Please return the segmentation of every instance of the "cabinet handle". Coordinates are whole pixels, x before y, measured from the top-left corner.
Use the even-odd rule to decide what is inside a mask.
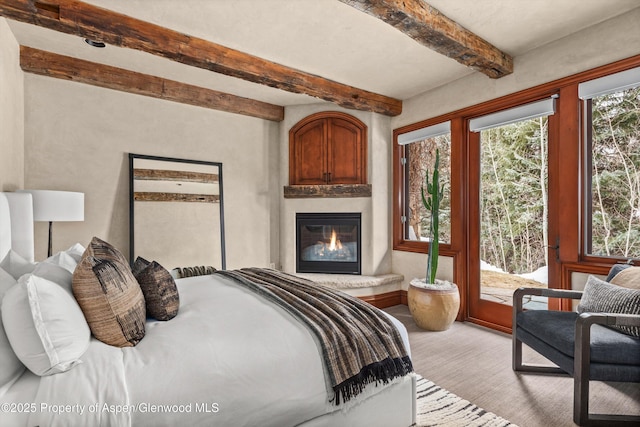
[[[331,173],[327,173],[328,178],[327,181],[329,183],[331,183]]]

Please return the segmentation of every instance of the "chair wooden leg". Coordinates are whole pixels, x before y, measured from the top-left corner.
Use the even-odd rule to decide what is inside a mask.
[[[516,334],[517,330],[517,314],[523,311],[522,297],[523,291],[519,289],[514,292],[512,316],[512,369],[515,371],[523,371],[522,358],[522,342],[518,339]]]
[[[523,362],[523,342],[516,337],[516,332],[517,326],[513,327],[512,340],[512,368],[514,371],[544,374],[554,374],[567,375],[567,373],[558,367],[554,366],[540,365],[535,365]]]
[[[515,333],[516,335],[516,328],[514,325],[513,329],[512,346],[512,369],[515,371],[521,371],[523,366],[522,365],[522,342],[516,338]]]
[[[574,422],[580,426],[584,426],[588,424],[589,420],[589,380],[588,375],[585,379],[583,373],[574,372],[574,405],[573,409],[574,413]]]
[[[589,419],[589,390],[590,368],[590,339],[591,323],[587,322],[577,321],[575,328],[574,359],[574,422],[580,426],[588,424]]]

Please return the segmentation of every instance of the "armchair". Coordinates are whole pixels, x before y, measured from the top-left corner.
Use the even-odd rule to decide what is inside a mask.
[[[601,381],[640,382],[640,338],[636,335],[640,328],[640,291],[623,288],[624,298],[631,295],[631,299],[622,304],[624,308],[616,311],[630,311],[635,314],[604,312],[575,312],[540,310],[523,310],[523,296],[534,295],[557,298],[581,299],[587,292],[568,290],[532,288],[520,288],[514,292],[512,335],[512,366],[514,371],[562,374],[568,374],[574,378],[574,393],[573,416],[574,422],[581,426],[590,425],[640,425],[640,416],[593,414],[589,413],[589,380]],[[522,359],[522,346],[523,342],[558,366],[556,367],[525,364]],[[587,286],[593,281],[603,282],[591,276]],[[611,326],[625,330],[612,329]]]

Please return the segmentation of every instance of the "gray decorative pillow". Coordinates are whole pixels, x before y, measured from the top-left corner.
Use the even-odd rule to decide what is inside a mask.
[[[135,261],[132,267],[131,268],[133,275],[137,277],[150,263],[150,262],[143,258],[139,256],[138,256]]]
[[[578,313],[590,312],[601,313],[608,313],[631,314],[640,315],[640,290],[626,288],[605,282],[593,276],[590,276],[585,286],[584,293],[577,308]],[[640,327],[630,326],[610,326],[630,336],[640,337]]]
[[[146,310],[144,297],[139,285],[123,255],[108,243],[94,237],[82,256],[81,260],[74,272],[72,282],[73,294],[81,308],[93,335],[98,339],[107,344],[119,347],[135,346],[145,335]]]
[[[150,262],[138,256],[132,269],[145,297],[147,314],[155,319],[164,321],[169,320],[177,315],[180,303],[179,296],[175,281],[169,272],[163,267],[155,261]]]

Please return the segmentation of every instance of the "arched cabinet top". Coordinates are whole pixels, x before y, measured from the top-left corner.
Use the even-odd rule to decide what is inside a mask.
[[[302,119],[297,123],[290,129],[290,136],[296,133],[302,128],[310,123],[317,121],[320,122],[324,120],[333,118],[345,120],[345,121],[349,122],[366,133],[367,128],[366,124],[357,118],[353,116],[346,113],[335,111],[327,111],[325,112],[321,112],[315,113],[306,117]]]
[[[289,185],[358,185],[367,184],[367,126],[357,118],[342,112],[329,111],[316,113],[304,118],[291,128],[289,132]]]

